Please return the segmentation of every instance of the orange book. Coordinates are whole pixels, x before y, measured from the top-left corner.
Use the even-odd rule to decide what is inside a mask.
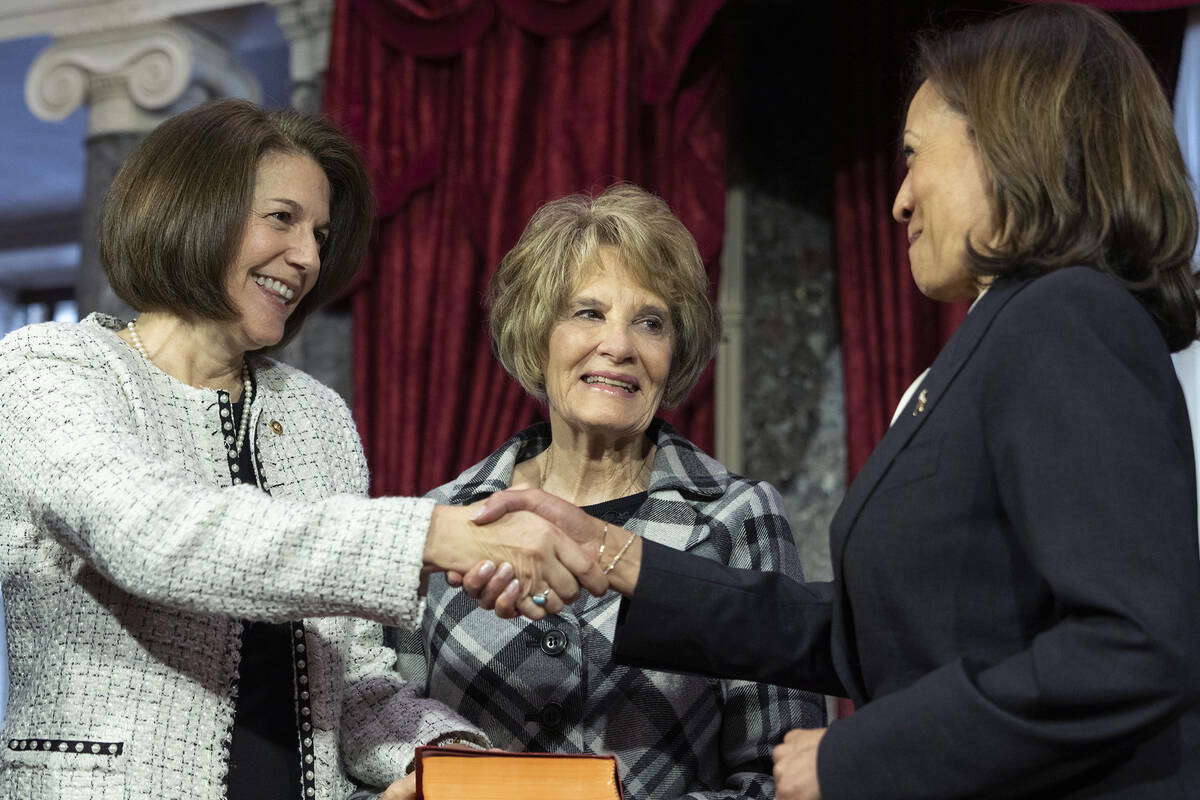
[[[521,753],[430,747],[419,747],[416,754],[417,798],[423,800],[624,800],[615,757],[583,754]]]

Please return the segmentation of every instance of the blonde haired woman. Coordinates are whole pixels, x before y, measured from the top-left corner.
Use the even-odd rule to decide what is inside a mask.
[[[654,415],[684,398],[714,353],[719,327],[707,294],[707,280],[694,240],[662,200],[632,185],[617,185],[592,198],[576,194],[550,202],[539,210],[493,277],[489,294],[496,355],[527,391],[547,404],[549,421],[518,433],[491,455],[430,495],[442,503],[470,503],[515,484],[533,485],[588,510],[609,524],[600,559],[606,564],[621,558],[631,540],[622,527],[662,544],[723,564],[801,577],[800,565],[779,496],[771,485],[735,476]],[[401,636],[401,663],[406,675],[486,732],[495,744],[505,749],[616,754],[629,797],[641,799],[771,797],[770,751],[788,728],[820,726],[825,720],[821,696],[745,681],[718,681],[616,665],[610,652],[620,599],[616,593],[577,602],[540,621],[497,619],[437,575],[431,581],[422,639]],[[554,597],[552,589],[531,586],[535,600]]]

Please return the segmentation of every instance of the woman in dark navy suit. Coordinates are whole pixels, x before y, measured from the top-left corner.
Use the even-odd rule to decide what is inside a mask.
[[[626,598],[614,650],[625,663],[786,684],[851,697],[859,710],[822,731],[792,731],[775,753],[779,798],[1183,798],[1200,796],[1192,707],[1200,695],[1200,584],[1193,457],[1185,403],[1168,355],[1197,338],[1197,303],[1189,275],[1198,222],[1167,103],[1143,54],[1110,18],[1086,7],[1030,6],[982,25],[922,42],[903,138],[907,170],[893,213],[907,227],[914,280],[927,296],[948,301],[978,298],[847,493],[831,529],[834,582],[800,584],[781,575],[735,571],[638,540],[608,574]],[[526,507],[588,538],[601,524],[534,491],[494,497],[488,512]],[[471,574],[467,586],[511,614],[513,600]]]

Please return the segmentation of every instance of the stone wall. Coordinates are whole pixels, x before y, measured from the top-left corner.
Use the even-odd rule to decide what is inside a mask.
[[[808,578],[829,578],[828,525],[845,491],[845,433],[841,361],[832,238],[829,91],[821,50],[797,47],[793,37],[817,23],[811,5],[770,0],[750,0],[741,6],[733,27],[741,43],[742,61],[732,88],[733,116],[740,124],[732,134],[731,172],[746,190],[744,349],[744,474],[772,482],[782,493]]]
[[[744,469],[747,475],[772,482],[783,496],[807,575],[819,579],[829,578],[828,525],[844,491],[846,462],[841,358],[836,321],[830,227],[828,219],[774,197],[750,192],[747,198],[746,289],[743,411],[745,416]]]

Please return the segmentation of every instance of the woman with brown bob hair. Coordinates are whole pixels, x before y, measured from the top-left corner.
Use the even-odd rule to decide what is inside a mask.
[[[620,563],[634,534],[715,562],[801,578],[800,564],[781,500],[772,485],[735,476],[658,418],[658,409],[682,401],[714,354],[719,330],[702,261],[692,236],[661,199],[633,185],[618,184],[593,197],[573,194],[542,205],[494,273],[489,288],[491,331],[497,357],[526,390],[545,404],[549,420],[519,432],[483,461],[428,495],[441,503],[468,504],[515,484],[534,486],[587,510],[608,525],[596,538],[604,568]],[[497,619],[434,575],[421,635],[399,634],[399,663],[406,678],[481,728],[495,744],[508,750],[615,754],[628,798],[644,799],[773,797],[769,752],[789,728],[820,726],[826,720],[821,696],[737,679],[719,682],[616,665],[610,648],[621,596],[587,597],[540,621]],[[538,584],[534,601],[553,596],[553,590]]]
[[[912,274],[923,293],[943,301],[975,299],[967,318],[901,403],[896,419],[849,489],[831,527],[833,583],[803,584],[785,577],[727,569],[636,538],[608,579],[625,597],[613,651],[620,663],[766,681],[851,697],[856,712],[820,731],[791,731],[774,755],[779,798],[1192,798],[1200,796],[1200,743],[1194,706],[1200,696],[1200,586],[1193,456],[1185,404],[1169,355],[1197,338],[1197,304],[1189,278],[1198,225],[1167,103],[1144,56],[1109,16],[1078,5],[1037,5],[921,42],[903,136],[907,174],[896,196],[893,216],[907,227]],[[510,492],[488,500],[488,515],[523,507],[584,535],[602,524],[542,493]],[[498,589],[472,573],[465,585],[504,614],[513,612]]]
[[[148,136],[123,166],[106,199],[101,226],[101,255],[115,292],[140,313],[127,323],[96,313],[77,324],[34,324],[0,342],[0,534],[11,682],[0,776],[3,796],[33,800],[117,797],[342,799],[359,783],[388,786],[387,798],[411,797],[414,778],[403,778],[417,745],[453,742],[487,746],[478,728],[401,686],[379,623],[414,624],[420,613],[419,585],[429,573],[495,558],[517,565],[517,578],[555,587],[552,612],[577,593],[576,569],[594,592],[606,586],[590,555],[532,514],[480,528],[469,521],[471,511],[407,498],[367,499],[367,468],[349,411],[332,390],[266,355],[293,335],[307,314],[346,286],[364,252],[372,216],[368,182],[360,158],[342,134],[322,118],[227,100],[203,105],[168,120]]]

